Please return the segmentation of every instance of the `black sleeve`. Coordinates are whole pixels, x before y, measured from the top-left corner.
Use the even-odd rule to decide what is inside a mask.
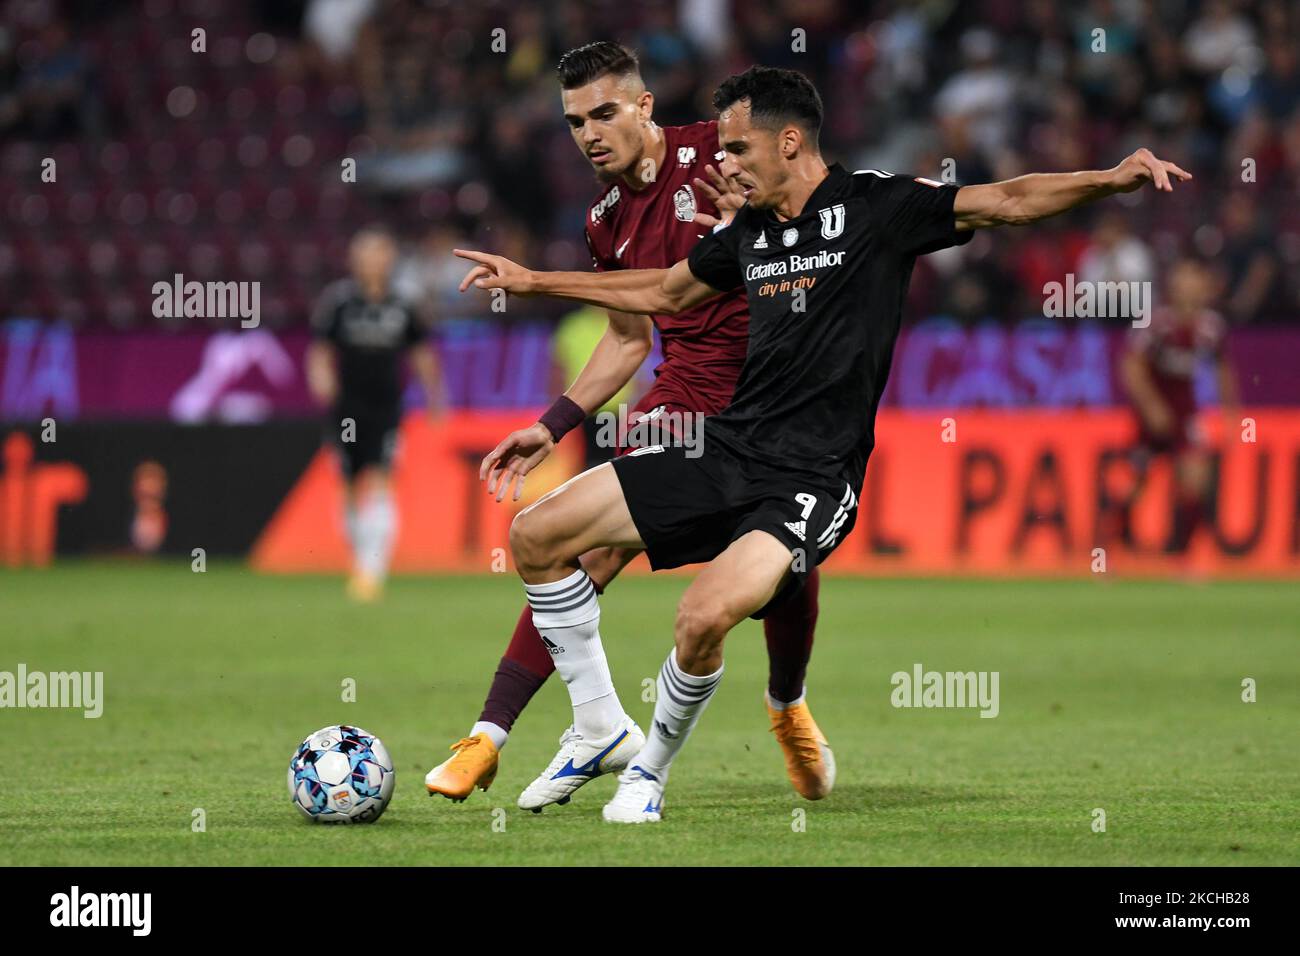
[[[968,242],[974,231],[957,232],[953,207],[959,186],[901,175],[878,176],[873,170],[855,174],[860,182],[867,186],[868,203],[879,234],[884,236],[904,255],[921,255]]]
[[[707,235],[694,246],[688,256],[688,266],[695,278],[720,291],[728,291],[743,285],[743,276],[740,268],[739,255],[740,235],[742,231],[742,217],[739,212],[729,225]]]

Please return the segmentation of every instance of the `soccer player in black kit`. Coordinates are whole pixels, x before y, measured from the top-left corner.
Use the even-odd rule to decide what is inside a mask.
[[[1141,148],[1111,170],[1029,175],[994,184],[959,186],[872,170],[852,173],[822,160],[817,145],[823,105],[811,82],[795,71],[757,67],[725,80],[715,94],[720,144],[727,155],[719,171],[743,190],[749,202],[670,269],[587,273],[535,273],[501,257],[457,250],[476,263],[461,286],[551,295],[629,312],[673,313],[744,284],[751,316],[747,357],[730,407],[704,422],[702,455],[691,459],[681,447],[648,448],[587,471],[520,513],[511,527],[511,546],[540,632],[559,649],[556,665],[565,682],[591,680],[589,661],[605,661],[598,633],[599,603],[576,558],[594,546],[644,547],[655,569],[708,561],[680,600],[675,625],[675,648],[660,670],[652,729],[602,814],[608,822],[658,822],[669,767],[721,680],[723,639],[733,626],[781,598],[850,533],[911,272],[916,256],[965,242],[975,228],[1032,222],[1151,181],[1160,192],[1190,175]],[[509,474],[514,462],[502,461],[494,478]]]
[[[400,358],[406,354],[424,389],[432,413],[437,408],[441,387],[438,364],[415,307],[393,291],[391,277],[398,253],[395,239],[381,227],[367,227],[356,234],[349,245],[350,277],[333,282],[321,295],[312,317],[313,340],[306,354],[307,381],[314,398],[329,410],[324,425],[326,439],[337,447],[345,484],[345,525],[354,560],[347,593],[358,601],[374,601],[381,595],[397,527],[397,514],[391,490],[390,471],[396,451],[401,414]]]

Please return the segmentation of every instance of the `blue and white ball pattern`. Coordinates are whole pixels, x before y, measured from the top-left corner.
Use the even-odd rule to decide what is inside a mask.
[[[291,798],[300,811],[310,819],[325,823],[349,823],[372,822],[378,819],[390,801],[395,782],[394,766],[388,753],[380,739],[356,726],[336,725],[317,730],[303,741],[291,760],[288,771],[288,786]]]

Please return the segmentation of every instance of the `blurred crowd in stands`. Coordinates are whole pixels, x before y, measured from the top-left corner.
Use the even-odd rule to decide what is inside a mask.
[[[458,243],[486,247],[539,267],[587,268],[582,221],[597,186],[561,119],[554,65],[564,50],[598,38],[620,39],[638,52],[661,126],[711,118],[710,93],[721,78],[755,62],[801,69],[817,83],[827,106],[821,146],[828,160],[968,183],[1007,178],[1027,172],[1109,167],[1142,144],[1196,174],[1169,198],[1145,190],[1027,229],[982,232],[970,245],[921,260],[913,284],[908,316],[947,314],[968,322],[1041,316],[1044,283],[1065,279],[1153,280],[1158,298],[1167,264],[1185,254],[1211,262],[1220,282],[1219,307],[1232,324],[1300,321],[1300,3],[1281,0],[929,0],[922,2],[827,0],[558,0],[551,2],[428,0],[143,0],[0,0],[0,318],[23,316],[121,328],[181,327],[205,320],[154,318],[151,286],[180,272],[188,280],[261,280],[263,321],[271,327],[303,326],[318,290],[344,271],[347,239],[361,224],[384,221],[405,243],[401,282],[444,317],[485,313],[487,303],[454,292],[464,267],[448,253]],[[526,299],[504,317],[556,316],[557,304]]]

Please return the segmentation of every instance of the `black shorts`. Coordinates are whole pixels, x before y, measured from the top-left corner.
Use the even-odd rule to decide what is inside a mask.
[[[401,414],[401,408],[398,404],[386,405],[344,403],[337,407],[325,425],[326,438],[337,448],[343,473],[348,480],[352,480],[365,468],[373,466],[390,467],[396,453]]]
[[[811,478],[758,465],[712,442],[706,454],[688,458],[687,448],[655,446],[631,452],[613,461],[630,513],[645,547],[652,569],[659,570],[713,560],[733,542],[753,530],[766,531],[792,551],[792,578],[780,595],[753,617],[759,617],[804,584],[812,569],[825,560],[853,529],[857,511],[857,495],[847,483],[828,478]]]

